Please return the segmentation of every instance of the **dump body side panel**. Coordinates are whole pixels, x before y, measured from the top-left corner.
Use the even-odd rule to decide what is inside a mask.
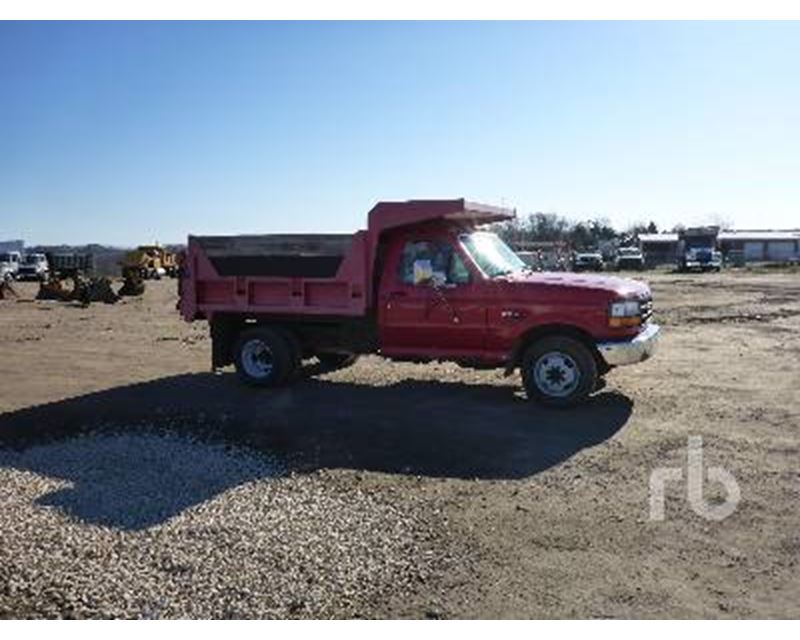
[[[368,303],[369,279],[366,267],[366,232],[360,231],[352,235],[328,234],[237,236],[190,236],[185,258],[182,267],[180,308],[185,319],[210,318],[217,312],[249,314],[281,314],[355,317],[365,315]]]

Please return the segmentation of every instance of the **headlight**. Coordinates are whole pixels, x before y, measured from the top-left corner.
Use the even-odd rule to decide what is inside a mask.
[[[626,301],[620,301],[612,303],[609,308],[609,326],[614,327],[621,327],[638,326],[641,322],[641,311],[640,302],[636,300],[630,300]]]
[[[640,301],[633,300],[629,301],[613,302],[610,307],[610,317],[626,317],[639,315],[640,311]]]

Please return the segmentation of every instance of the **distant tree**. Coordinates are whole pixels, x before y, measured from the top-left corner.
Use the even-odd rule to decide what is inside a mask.
[[[655,223],[651,221],[649,224],[639,223],[634,224],[627,228],[625,232],[621,234],[621,243],[623,246],[627,245],[636,244],[639,235],[653,233],[657,233],[658,229]]]
[[[620,236],[607,219],[601,218],[575,222],[557,214],[537,212],[506,222],[495,225],[494,230],[506,241],[512,244],[517,244],[525,242],[564,242],[572,248],[578,250],[598,248],[602,244],[606,244],[610,241],[614,241]]]
[[[564,240],[572,226],[570,220],[553,213],[544,213],[539,212],[495,225],[494,230],[505,240],[509,242],[532,241],[555,241]]]
[[[609,220],[605,218],[598,218],[590,221],[595,242],[603,240],[612,240],[618,237],[618,233],[611,225]]]
[[[641,222],[632,225],[626,229],[625,234],[626,236],[635,237],[641,234],[653,234],[658,233],[658,228],[655,222],[651,221],[647,224]]]
[[[590,248],[593,243],[593,235],[591,227],[588,224],[581,222],[576,223],[568,233],[568,241],[571,247],[578,249],[583,249]]]
[[[554,213],[543,213],[540,212],[529,215],[526,222],[526,226],[532,239],[543,241],[554,241],[563,240],[569,231],[571,224],[569,220]]]
[[[492,225],[492,230],[496,233],[506,242],[512,244],[526,239],[525,236],[525,230],[517,218],[512,220],[498,223]]]

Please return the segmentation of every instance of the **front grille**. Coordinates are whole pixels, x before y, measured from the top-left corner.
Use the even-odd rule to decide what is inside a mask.
[[[648,323],[653,314],[653,303],[651,297],[643,300],[640,305],[642,324]]]

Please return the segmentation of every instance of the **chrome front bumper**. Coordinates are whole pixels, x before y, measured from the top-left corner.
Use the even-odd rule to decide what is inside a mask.
[[[655,352],[660,333],[660,325],[648,324],[643,331],[630,340],[614,342],[601,342],[596,345],[599,352],[609,366],[618,366],[638,363],[648,359]]]

